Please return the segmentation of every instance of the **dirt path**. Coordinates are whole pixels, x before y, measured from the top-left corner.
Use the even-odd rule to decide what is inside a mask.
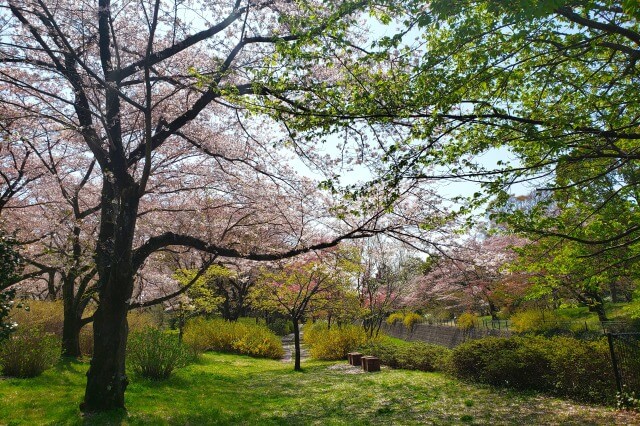
[[[295,348],[294,341],[294,334],[292,333],[282,337],[282,344],[284,351],[284,355],[281,360],[284,362],[292,362],[293,360]],[[301,361],[303,361],[309,357],[307,348],[303,345],[301,345]],[[300,334],[301,341],[303,333],[301,329]]]

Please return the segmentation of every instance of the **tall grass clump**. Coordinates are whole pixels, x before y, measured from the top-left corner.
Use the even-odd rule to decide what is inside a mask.
[[[348,353],[353,351],[367,342],[365,331],[362,328],[354,325],[335,326],[329,329],[326,322],[318,322],[314,324],[305,325],[303,337],[304,343],[308,345],[310,356],[317,359],[328,360],[334,360],[345,359]]]
[[[160,380],[168,378],[174,369],[185,366],[194,358],[193,352],[179,341],[177,335],[167,333],[155,328],[147,328],[141,331],[136,331],[131,333],[128,341],[127,358],[129,366],[138,374],[144,377],[156,380]]]
[[[210,351],[208,350],[248,355],[256,357],[278,359],[282,357],[284,353],[280,339],[264,325],[258,324],[234,322],[229,322],[222,319],[212,319],[196,318],[186,324],[183,336],[183,342],[198,352]]]
[[[38,376],[51,367],[58,361],[61,355],[61,339],[54,334],[45,332],[39,329],[24,329],[19,330],[8,339],[2,342],[0,346],[0,369],[3,375],[7,376],[25,378]]]

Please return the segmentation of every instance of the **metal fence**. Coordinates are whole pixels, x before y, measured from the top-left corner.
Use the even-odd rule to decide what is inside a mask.
[[[634,392],[640,396],[640,332],[607,332],[606,334],[608,339],[611,358],[615,376],[617,388],[619,392]]]

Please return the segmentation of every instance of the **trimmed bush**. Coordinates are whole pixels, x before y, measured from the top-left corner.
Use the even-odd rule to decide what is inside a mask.
[[[495,385],[549,392],[579,400],[593,402],[611,402],[614,394],[615,383],[609,359],[608,348],[605,341],[584,341],[566,337],[547,338],[540,336],[535,337],[487,338],[469,341],[454,349],[451,356],[450,371],[459,378]]]
[[[202,352],[210,350],[248,355],[256,357],[278,359],[282,357],[284,353],[280,339],[264,325],[246,323],[230,322],[220,319],[207,320],[202,318],[197,318],[187,322],[184,330],[183,341],[197,352]]]
[[[526,341],[522,338],[499,338],[491,337],[466,342],[453,350],[451,361],[451,366],[454,374],[458,377],[478,382],[501,386],[508,386],[523,389],[531,389],[546,390],[549,386],[544,377],[550,372],[549,360],[545,356],[544,342],[540,339],[534,339]]]
[[[551,342],[547,354],[553,373],[549,378],[550,383],[557,394],[570,396],[580,400],[598,402],[609,402],[612,398],[612,393],[615,388],[615,378],[611,364],[609,348],[606,339],[602,339],[595,341],[585,341],[567,337],[558,336],[547,340]]]
[[[359,348],[359,351],[367,355],[372,355],[378,357],[383,364],[393,368],[401,368],[399,360],[400,346],[384,338],[377,341],[368,342]]]
[[[0,347],[0,369],[4,375],[8,376],[25,378],[38,376],[51,367],[58,361],[61,355],[61,340],[53,334],[37,329],[20,329],[8,339],[4,341]]]
[[[326,327],[326,323],[317,323],[321,326],[305,326],[304,336],[303,334],[304,341],[309,347],[310,356],[317,359],[328,360],[334,360],[345,359],[348,353],[353,351],[364,344],[367,340],[365,332],[363,328],[355,325],[345,325],[328,329]]]
[[[448,362],[450,350],[442,346],[434,345],[423,343],[413,343],[404,347],[401,347],[397,356],[399,368],[431,372],[444,370]]]
[[[179,342],[177,335],[167,333],[155,328],[148,328],[142,331],[137,331],[130,334],[128,343],[127,358],[129,365],[135,373],[150,379],[159,380],[168,378],[174,369],[187,365],[193,358],[192,352],[184,345]]]
[[[360,351],[364,353],[376,356],[380,359],[382,364],[395,368],[425,371],[444,371],[447,366],[451,351],[445,347],[417,342],[402,344],[398,344],[386,338],[376,342],[371,342],[361,347]]]

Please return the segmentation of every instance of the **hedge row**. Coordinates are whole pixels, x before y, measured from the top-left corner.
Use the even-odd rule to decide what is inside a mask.
[[[603,403],[613,403],[615,398],[615,379],[612,369],[606,340],[588,341],[565,337],[546,338],[541,336],[534,337],[488,338],[468,341],[452,350],[443,347],[421,343],[396,343],[389,339],[368,343],[360,348],[361,352],[379,357],[382,363],[391,367],[427,371],[442,371],[464,380],[514,388],[540,391],[583,401]]]
[[[570,337],[559,337],[547,338],[539,336],[533,337],[489,338],[469,341],[453,349],[450,360],[450,370],[453,375],[465,379],[489,384],[542,391],[590,402],[612,402],[615,388],[615,379],[611,365],[608,347],[605,340],[591,341],[578,340]]]

